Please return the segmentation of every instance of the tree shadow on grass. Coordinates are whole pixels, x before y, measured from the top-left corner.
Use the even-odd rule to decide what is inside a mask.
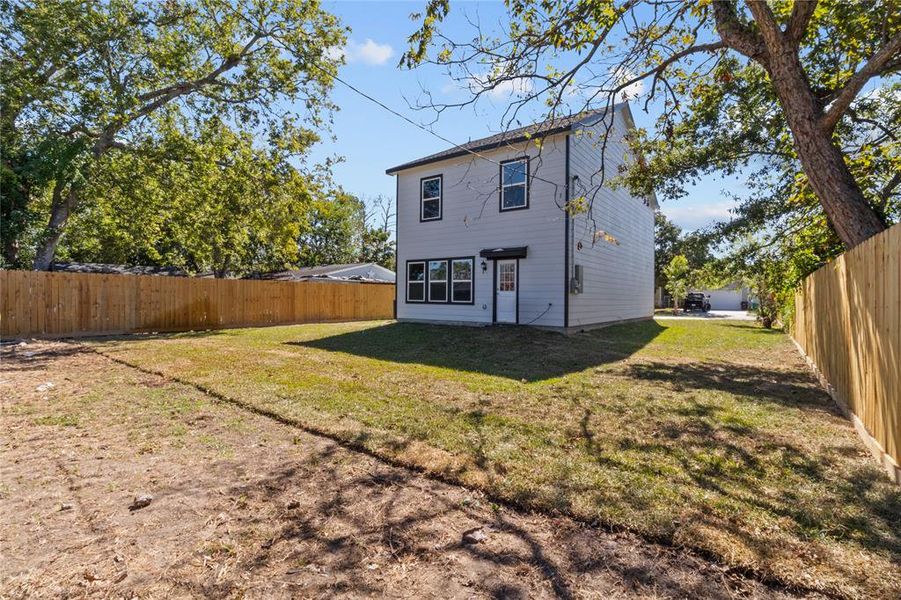
[[[21,346],[15,345],[4,346],[0,351],[0,363],[3,371],[8,373],[32,371],[45,371],[49,374],[55,361],[85,351],[80,347],[73,344],[53,343],[49,344],[45,343],[36,344],[32,343]]]
[[[801,370],[780,370],[735,363],[725,363],[705,361],[688,363],[654,361],[628,364],[620,374],[640,380],[658,382],[678,392],[686,392],[694,390],[713,390],[753,398],[757,401],[777,403],[781,405],[825,412],[837,416],[842,416],[841,412],[810,374]]]
[[[674,516],[685,510],[695,514],[693,520],[751,550],[761,561],[793,562],[796,550],[822,537],[889,556],[892,562],[901,563],[901,492],[862,451],[854,438],[840,438],[830,445],[807,439],[791,428],[791,415],[786,415],[785,430],[734,422],[715,399],[704,401],[682,399],[677,405],[661,403],[643,425],[644,435],[627,432],[610,434],[609,430],[598,426],[607,417],[589,403],[578,403],[583,412],[578,422],[583,451],[604,470],[616,474],[623,481],[661,482],[665,476],[667,489],[675,493],[671,512]],[[596,492],[594,502],[601,509],[612,502],[633,510],[642,508],[627,488],[619,498]],[[757,531],[754,514],[765,514],[782,525],[773,532]],[[856,578],[855,584],[865,590],[866,581],[859,572],[846,571],[848,579]],[[846,572],[841,557],[828,560],[830,570]],[[676,536],[676,530],[686,525],[674,520],[672,528],[662,532],[665,537]],[[733,507],[720,514],[711,508],[720,505]],[[838,424],[823,422],[827,430],[817,435],[829,436],[828,428]],[[803,407],[808,398],[800,397],[795,405]],[[561,481],[554,483],[562,489],[571,482]],[[823,412],[839,415],[827,405]],[[741,517],[726,517],[731,509]],[[653,474],[660,469],[668,475]]]
[[[579,334],[568,337],[555,332],[519,327],[480,328],[406,323],[395,323],[307,341],[287,342],[293,345],[361,356],[390,362],[427,365],[530,382],[546,380],[624,359],[643,348],[665,329],[652,320]]]
[[[756,321],[741,321],[739,322],[729,321],[718,323],[719,327],[738,329],[758,335],[765,336],[778,336],[785,335],[788,333],[782,329],[772,328],[767,328],[760,326]]]
[[[223,495],[232,529],[229,537],[248,540],[227,573],[282,573],[280,580],[300,584],[305,596],[344,594],[372,596],[397,595],[401,586],[424,597],[471,595],[499,598],[528,598],[540,590],[542,596],[565,599],[573,598],[593,585],[667,597],[731,597],[729,581],[712,579],[697,572],[708,565],[700,559],[645,542],[627,534],[609,534],[560,519],[544,521],[491,507],[461,489],[429,482],[409,471],[378,465],[349,467],[343,452],[330,445],[231,488]],[[222,596],[240,591],[240,579],[210,580],[190,588],[197,593]],[[480,527],[487,531],[487,541],[467,544],[462,538],[464,531]],[[417,577],[395,577],[399,567],[416,564]],[[197,559],[188,555],[172,567],[176,575]],[[413,588],[431,577],[447,577],[440,581],[427,581],[428,589]],[[257,535],[266,531],[268,538],[260,544]],[[585,580],[593,575],[601,581],[593,584]],[[244,500],[235,506],[231,498]]]
[[[813,418],[834,417],[844,421],[844,414],[807,371],[769,369],[747,365],[708,363],[654,363],[629,364],[623,371],[630,377],[657,382],[677,391],[690,392],[701,390],[724,391],[736,396],[738,421],[723,416],[718,402],[694,402],[669,409],[670,415],[660,414],[663,443],[645,450],[679,456],[683,469],[698,486],[734,497],[737,490],[744,490],[741,500],[773,513],[789,517],[805,529],[825,531],[835,527],[824,513],[799,505],[797,491],[800,486],[814,485],[822,489],[824,502],[837,502],[837,506],[856,506],[860,510],[846,511],[837,520],[839,528],[869,549],[889,550],[897,560],[901,560],[901,491],[892,485],[853,436],[852,446],[842,443],[820,444],[813,440],[818,450],[806,447],[791,426],[794,416],[785,414],[784,431],[775,433],[741,422],[742,402],[771,403],[812,413]],[[796,485],[773,485],[773,495],[759,493],[759,482],[773,476],[765,471],[774,466],[790,474]],[[740,467],[723,470],[717,464],[704,464],[692,457],[718,452]],[[823,427],[837,427],[834,423],[823,421]],[[817,436],[829,436],[826,430]]]

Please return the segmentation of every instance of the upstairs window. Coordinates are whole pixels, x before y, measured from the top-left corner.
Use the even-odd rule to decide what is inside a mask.
[[[425,221],[440,220],[442,217],[442,191],[443,185],[442,176],[437,176],[421,179],[421,205],[420,220]]]
[[[506,211],[528,208],[528,181],[529,161],[527,157],[501,163],[501,178],[500,211]]]
[[[409,262],[407,265],[407,302],[425,302],[425,261]]]

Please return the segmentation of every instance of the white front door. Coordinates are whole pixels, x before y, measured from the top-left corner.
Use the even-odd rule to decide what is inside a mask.
[[[496,321],[500,323],[517,323],[517,299],[518,277],[516,260],[496,260]]]

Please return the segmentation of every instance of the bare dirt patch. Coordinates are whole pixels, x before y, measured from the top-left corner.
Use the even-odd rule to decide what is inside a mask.
[[[561,518],[522,513],[493,505],[478,493],[442,483],[346,449],[333,442],[216,401],[192,388],[136,371],[72,344],[36,342],[2,349],[0,393],[4,399],[0,517],[0,597],[58,596],[141,597],[200,596],[232,597],[327,596],[462,597],[782,597],[788,595],[686,552],[652,544],[630,534],[604,532]],[[147,507],[128,510],[137,495],[153,495]]]
[[[101,339],[85,341],[103,355],[132,367],[179,382],[234,404],[449,483],[484,492],[489,498],[520,509],[570,517],[582,523],[635,533],[650,541],[687,548],[747,573],[791,587],[846,598],[901,598],[901,491],[879,469],[849,423],[813,377],[786,334],[737,321],[657,320],[624,324],[568,337],[526,328],[469,328],[390,322],[333,323]]]

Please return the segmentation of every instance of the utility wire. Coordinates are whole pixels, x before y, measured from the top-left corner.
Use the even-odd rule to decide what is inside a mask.
[[[525,324],[526,325],[530,325],[534,323],[546,314],[551,308],[553,303],[549,303],[547,308],[537,316],[530,321]]]
[[[500,162],[492,159],[476,151],[466,148],[439,134],[427,127],[413,120],[400,112],[393,109],[381,101],[356,87],[341,78],[336,74],[332,74],[316,63],[309,64],[331,77],[351,90],[366,99],[392,114],[411,124],[421,130],[449,144],[455,148],[479,158],[500,166]],[[547,180],[535,175],[530,175],[529,178],[547,183],[559,188],[559,183]]]

